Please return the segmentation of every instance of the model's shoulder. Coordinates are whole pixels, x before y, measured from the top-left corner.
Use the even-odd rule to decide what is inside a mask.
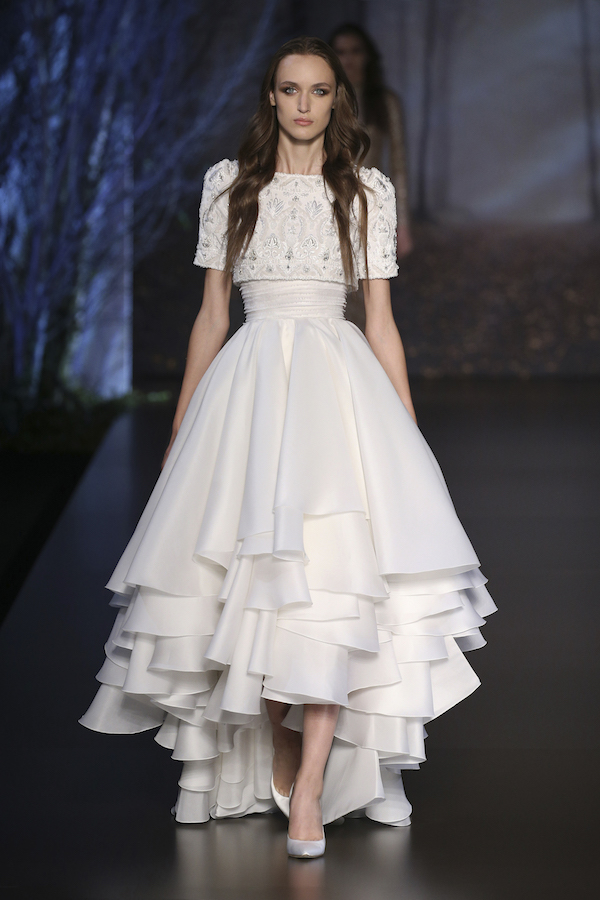
[[[226,158],[212,165],[207,171],[205,177],[205,183],[212,187],[222,189],[231,183],[237,176],[239,169],[238,161]]]
[[[373,190],[379,195],[384,196],[389,195],[393,196],[395,192],[393,184],[390,178],[382,172],[377,167],[361,167],[359,171],[359,177],[362,183]]]

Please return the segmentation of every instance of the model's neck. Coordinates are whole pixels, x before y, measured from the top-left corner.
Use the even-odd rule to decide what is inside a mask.
[[[275,171],[291,174],[309,175],[316,174],[322,174],[322,168],[325,157],[323,137],[314,142],[295,142],[280,134],[277,151]]]

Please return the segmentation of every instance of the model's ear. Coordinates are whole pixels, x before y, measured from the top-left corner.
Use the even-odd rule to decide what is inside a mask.
[[[276,103],[273,91],[270,91],[269,93],[269,97],[270,103],[272,106],[276,106]]]

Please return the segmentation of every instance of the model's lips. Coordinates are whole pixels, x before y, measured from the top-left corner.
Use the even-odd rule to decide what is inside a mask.
[[[313,120],[302,118],[298,118],[294,120],[294,122],[299,125],[308,125],[313,124]]]

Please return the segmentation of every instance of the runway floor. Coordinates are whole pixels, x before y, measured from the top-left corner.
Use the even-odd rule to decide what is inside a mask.
[[[83,477],[23,587],[0,632],[0,664],[4,704],[1,898],[76,900],[359,900],[511,900],[598,897],[600,729],[598,717],[598,587],[600,572],[600,385],[596,383],[434,383],[413,386],[419,422],[445,473],[458,512],[477,551],[499,609],[483,630],[490,644],[467,657],[484,683],[473,696],[428,726],[428,762],[404,779],[414,809],[412,826],[398,830],[360,819],[328,826],[326,858],[311,862],[289,861],[285,854],[286,821],[279,814],[191,825],[176,825],[170,814],[180,768],[153,739],[154,731],[130,736],[94,734],[77,723],[98,687],[94,679],[115,614],[103,587],[128,538],[154,482],[170,426],[170,410],[140,409],[116,422]]]

